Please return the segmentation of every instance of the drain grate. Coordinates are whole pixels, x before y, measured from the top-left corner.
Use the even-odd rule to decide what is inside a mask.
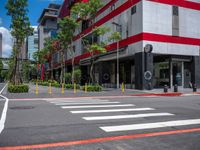
[[[32,106],[14,106],[16,107],[11,107],[8,109],[17,110],[21,110],[34,109],[36,107]]]

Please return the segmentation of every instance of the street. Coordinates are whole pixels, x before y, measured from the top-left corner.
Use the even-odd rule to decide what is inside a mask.
[[[138,150],[145,149],[152,150],[156,149],[163,150],[200,150],[200,103],[199,96],[173,97],[128,97],[90,98],[45,98],[29,100],[20,99],[20,94],[16,94],[19,99],[9,99],[7,116],[4,130],[0,135],[0,149],[54,149],[58,150],[62,149],[77,150]],[[2,100],[0,104],[2,110],[3,106]]]

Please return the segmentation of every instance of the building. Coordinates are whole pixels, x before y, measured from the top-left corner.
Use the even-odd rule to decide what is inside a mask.
[[[38,24],[39,42],[39,50],[40,50],[45,47],[44,46],[45,38],[46,38],[50,37],[55,36],[55,35],[57,31],[57,20],[59,12],[60,6],[61,5],[55,4],[49,4],[48,8],[45,8],[42,13],[39,19],[38,20],[39,26]]]
[[[33,30],[34,28],[33,35],[29,36],[27,39],[27,45],[28,59],[30,60],[34,60],[33,57],[33,53],[37,51],[38,51],[38,31],[37,26],[32,26]]]
[[[0,59],[2,56],[3,44],[2,45],[3,41],[2,32],[1,34],[0,32]]]
[[[82,42],[82,38],[91,36],[92,27],[104,25],[110,27],[114,31],[120,31],[122,38],[119,42],[119,83],[125,83],[127,88],[145,89],[160,88],[167,84],[170,88],[176,85],[186,88],[194,84],[200,87],[200,28],[199,30],[200,22],[199,18],[200,16],[200,2],[193,0],[174,1],[162,0],[130,0],[126,1],[122,0],[102,0],[104,5],[97,14],[94,24],[82,22],[82,27],[78,30],[74,36],[73,44],[76,56],[75,59],[76,65],[82,69],[83,75],[83,83],[85,82],[89,72],[90,59],[90,54],[84,50],[84,46]],[[117,79],[117,42],[108,43],[107,53],[96,57],[95,68],[95,77],[99,84],[109,87],[116,87]],[[61,9],[60,14],[60,18],[69,15],[70,8],[76,0],[65,0]],[[70,54],[66,54],[66,62],[67,70],[71,71],[71,58]],[[104,40],[108,34],[103,37],[98,37],[98,40]],[[54,67],[59,68],[60,64],[55,62]],[[55,60],[60,57],[55,55]]]

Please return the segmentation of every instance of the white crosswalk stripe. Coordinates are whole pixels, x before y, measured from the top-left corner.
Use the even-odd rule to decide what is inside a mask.
[[[135,118],[140,118],[149,117],[153,117],[157,116],[155,117],[162,116],[172,116],[175,114],[167,113],[150,113],[146,114],[142,114],[128,115],[121,115],[109,116],[105,116],[89,117],[83,117],[83,119],[92,121],[93,120],[107,120],[116,119],[120,119]]]
[[[120,105],[94,105],[80,106],[63,106],[60,108],[66,109],[79,108],[101,108],[106,107],[104,108],[109,107],[125,107],[136,106],[132,104],[122,104]]]
[[[106,132],[109,132],[124,131],[136,130],[149,129],[161,128],[168,127],[175,127],[180,126],[193,125],[200,124],[200,119],[191,119],[187,120],[179,120],[173,121],[159,122],[153,123],[137,124],[125,125],[113,126],[109,126],[99,127]]]
[[[118,104],[121,102],[85,102],[87,103],[83,102],[81,103],[57,103],[54,105],[79,105],[82,104],[80,105],[91,104]]]
[[[98,100],[92,101],[94,100],[86,100],[82,101],[84,100],[80,101],[73,101],[69,100],[71,101],[55,101],[49,102],[53,104],[62,103],[82,103],[89,102],[87,103],[91,102],[95,103],[96,102],[110,102],[107,100]]]
[[[60,107],[63,109],[76,109],[74,110],[69,110],[69,112],[75,115],[80,115],[80,119],[81,118],[86,121],[100,121],[115,120],[115,125],[106,125],[99,126],[99,127],[102,131],[110,133],[111,132],[123,132],[128,131],[143,130],[161,128],[172,127],[183,126],[192,125],[196,125],[200,124],[200,119],[177,120],[174,120],[173,116],[175,116],[175,114],[167,112],[158,112],[155,108],[145,107],[141,107],[135,108],[136,105],[133,104],[120,102],[116,101],[112,101],[104,99],[97,99],[87,98],[85,99],[69,99],[55,100],[47,101],[50,103]],[[133,118],[150,118],[152,117],[157,118],[155,122],[150,122],[147,120],[143,120],[143,123],[140,123],[140,121]],[[123,124],[123,119],[132,119],[134,120],[129,120],[129,124]],[[133,112],[137,114],[126,114],[126,112]],[[158,121],[158,117],[162,117],[162,122]],[[163,121],[165,117],[167,118],[167,121]],[[89,114],[93,114],[93,116],[89,116]],[[171,120],[169,120],[169,117],[171,117]],[[97,114],[102,114],[104,115],[99,115]]]
[[[156,110],[153,108],[130,108],[126,109],[113,109],[99,110],[85,110],[71,111],[70,112],[74,114],[78,114],[89,113],[98,113],[113,112],[126,112],[137,111],[141,111]]]

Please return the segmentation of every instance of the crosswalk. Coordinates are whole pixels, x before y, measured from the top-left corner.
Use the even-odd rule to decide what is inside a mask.
[[[83,120],[92,122],[93,121],[104,121],[97,127],[100,129],[104,131],[105,132],[121,132],[126,131],[143,130],[160,128],[175,127],[179,126],[196,125],[200,125],[200,118],[194,119],[176,120],[175,116],[177,116],[175,114],[168,112],[159,112],[156,108],[146,107],[137,107],[137,105],[133,104],[116,101],[112,101],[105,99],[81,98],[83,99],[74,99],[50,100],[46,100],[52,104],[65,110],[73,115],[79,115]],[[151,122],[147,122],[137,123],[139,122],[134,119],[138,119],[153,118],[157,118],[155,122],[149,121]],[[115,120],[115,121],[114,125],[109,125],[105,124],[105,121],[109,121],[110,120]],[[129,124],[123,124],[125,119],[128,119]],[[165,122],[162,120],[166,117],[168,117]],[[153,119],[148,119],[144,121],[148,121]],[[160,119],[162,118],[163,119],[160,121],[156,121]],[[171,120],[169,120],[169,117],[171,117]]]

